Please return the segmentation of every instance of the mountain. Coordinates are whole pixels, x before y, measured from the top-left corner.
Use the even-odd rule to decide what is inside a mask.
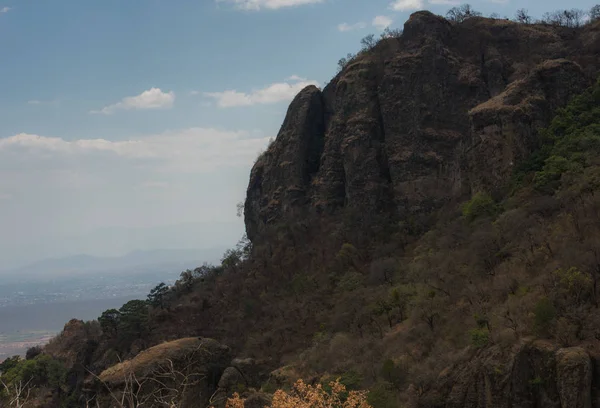
[[[72,321],[40,354],[68,371],[70,382],[51,395],[55,402],[67,397],[79,402],[144,397],[153,407],[165,402],[183,407],[212,404],[221,408],[235,391],[241,396],[235,406],[280,406],[268,395],[277,389],[288,389],[301,377],[298,399],[315,385],[341,394],[337,380],[350,390],[368,389],[368,404],[376,408],[600,407],[600,292],[600,80],[600,19],[575,24],[570,10],[556,14],[562,19],[537,23],[451,14],[449,20],[425,11],[413,14],[400,32],[393,32],[378,41],[367,38],[360,53],[340,62],[340,71],[323,90],[311,86],[301,91],[291,104],[278,136],[252,168],[244,207],[248,242],[226,252],[220,265],[198,268],[186,274],[170,288],[156,288],[148,302],[129,302],[118,311],[108,311],[96,322]]]
[[[229,222],[220,221],[208,222],[194,222],[179,224],[142,227],[107,227],[95,229],[78,235],[58,235],[52,236],[36,234],[24,241],[14,237],[0,244],[0,259],[2,259],[1,269],[14,269],[30,263],[34,260],[40,260],[52,257],[62,258],[82,254],[92,254],[99,257],[110,257],[121,256],[125,253],[137,250],[153,250],[157,248],[171,249],[184,248],[205,248],[229,246],[236,242],[244,233],[243,221],[238,220]]]
[[[205,263],[218,263],[225,248],[216,247],[208,249],[175,249],[143,250],[134,251],[120,257],[100,257],[82,254],[69,257],[43,260],[18,268],[0,272],[0,277],[4,283],[13,281],[34,280],[38,282],[45,280],[52,280],[73,277],[82,277],[94,274],[104,274],[108,275],[126,272],[130,274],[149,272],[161,269],[185,269]]]
[[[342,208],[352,208],[364,214],[383,213],[405,220],[411,218],[418,224],[448,202],[464,200],[472,191],[485,190],[498,197],[507,192],[507,184],[515,167],[541,145],[538,130],[549,124],[554,112],[592,83],[598,70],[597,26],[593,25],[580,30],[544,25],[524,25],[505,20],[474,18],[457,25],[428,12],[418,12],[409,18],[400,37],[382,41],[349,61],[342,71],[321,91],[315,87],[307,87],[292,101],[277,140],[254,165],[247,193],[245,217],[248,236],[254,240],[268,224],[289,222],[310,213],[333,213]]]

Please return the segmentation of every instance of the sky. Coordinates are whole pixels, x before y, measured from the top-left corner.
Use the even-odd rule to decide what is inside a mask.
[[[385,27],[400,28],[412,12],[425,8],[441,15],[456,2],[449,0],[0,0],[0,45],[3,55],[0,69],[0,269],[45,258],[84,253],[100,256],[122,254],[136,249],[183,248],[231,245],[243,234],[243,221],[236,216],[236,204],[243,200],[252,163],[278,130],[292,97],[307,84],[322,86],[334,76],[339,58],[358,49],[361,38],[370,33],[379,34]],[[470,5],[487,15],[493,12],[512,17],[518,8],[527,8],[533,16],[565,6],[559,0],[472,0]],[[568,6],[589,9],[594,1],[572,0]]]

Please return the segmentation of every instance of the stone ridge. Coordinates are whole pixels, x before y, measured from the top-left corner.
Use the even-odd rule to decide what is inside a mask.
[[[311,212],[331,213],[342,207],[352,207],[361,212],[384,212],[401,218],[428,215],[452,200],[464,200],[474,190],[502,192],[514,167],[538,146],[538,129],[548,124],[554,112],[595,80],[600,66],[600,22],[581,29],[519,24],[506,20],[472,18],[460,24],[453,24],[428,12],[417,12],[410,17],[400,38],[384,40],[349,63],[322,91],[312,86],[301,91],[291,104],[276,140],[257,161],[252,170],[245,206],[245,219],[248,238],[255,240],[267,225],[302,217]]]

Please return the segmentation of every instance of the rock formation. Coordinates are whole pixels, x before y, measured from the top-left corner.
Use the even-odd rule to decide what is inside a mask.
[[[460,361],[456,366],[441,373],[433,389],[419,400],[419,407],[472,408],[492,407],[499,408],[508,407],[531,408],[535,407],[562,408],[589,408],[598,406],[596,391],[598,377],[593,376],[593,368],[598,362],[582,347],[562,348],[548,341],[537,340],[523,342],[506,351],[498,345],[467,356],[468,361]]]
[[[458,25],[427,12],[419,12],[412,15],[405,25],[402,37],[382,40],[373,49],[360,53],[321,91],[313,85],[301,91],[291,104],[276,140],[258,160],[252,169],[245,207],[245,218],[248,236],[253,241],[267,225],[299,218],[311,212],[331,212],[342,207],[353,207],[363,213],[382,212],[401,217],[429,214],[451,200],[465,198],[471,191],[486,190],[492,193],[503,190],[512,171],[539,144],[538,129],[548,124],[554,111],[595,80],[599,68],[600,22],[581,29],[519,24],[506,20],[472,18]]]

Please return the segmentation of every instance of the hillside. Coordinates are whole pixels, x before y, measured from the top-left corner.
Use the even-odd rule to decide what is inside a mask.
[[[338,378],[349,390],[369,389],[368,401],[372,407],[600,407],[600,322],[598,315],[600,176],[600,20],[576,27],[545,23],[530,24],[476,16],[452,21],[425,11],[412,14],[403,30],[371,43],[348,61],[325,88],[307,87],[292,102],[277,138],[257,160],[251,172],[245,205],[247,239],[224,255],[221,264],[184,272],[174,288],[157,287],[146,302],[130,302],[121,309],[104,312],[98,322],[71,321],[40,355],[65,365],[65,385],[41,383],[54,403],[80,407],[84,401],[110,401],[114,395],[129,396],[132,402],[120,406],[154,406],[177,402],[181,406],[222,405],[235,390],[248,398],[245,406],[265,406],[275,388],[288,389],[299,377],[314,385]],[[190,404],[190,389],[199,390]]]

